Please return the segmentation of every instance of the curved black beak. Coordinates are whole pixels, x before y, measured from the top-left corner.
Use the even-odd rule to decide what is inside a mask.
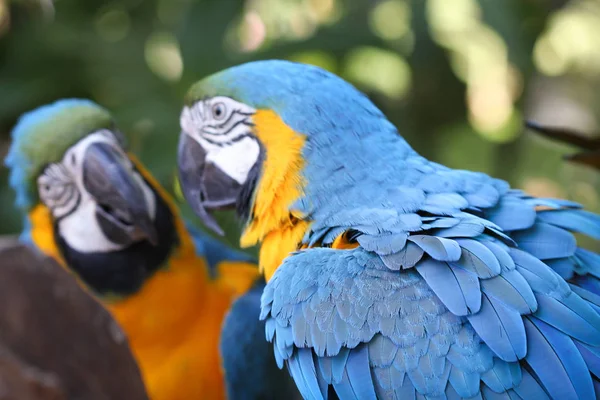
[[[158,235],[143,191],[123,156],[110,145],[106,143],[93,143],[86,150],[83,165],[83,179],[84,187],[97,203],[96,215],[101,228],[110,240],[116,243],[127,245],[143,240],[147,240],[154,245],[158,245]]]
[[[187,201],[195,212],[205,225],[219,235],[225,234],[212,215],[209,214],[209,210],[225,209],[235,207],[242,186],[211,162],[206,160],[207,152],[199,143],[183,131],[180,136],[178,152],[178,165],[179,175],[182,191]]]

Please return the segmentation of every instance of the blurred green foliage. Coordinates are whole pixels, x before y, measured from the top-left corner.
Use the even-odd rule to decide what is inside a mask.
[[[596,132],[600,110],[600,6],[597,0],[381,0],[133,0],[109,1],[85,0],[0,0],[0,157],[4,157],[10,141],[10,130],[21,113],[61,97],[88,97],[112,110],[132,149],[168,189],[174,191],[175,161],[179,113],[185,91],[194,81],[220,69],[254,59],[281,58],[317,64],[348,79],[368,94],[383,110],[417,151],[429,158],[455,168],[479,170],[509,181],[533,194],[564,197],[578,201],[593,210],[600,211],[600,173],[561,161],[561,155],[570,150],[523,130],[523,116],[545,124],[568,126],[587,132]],[[13,196],[6,183],[7,175],[5,167],[0,175],[0,233],[19,232],[21,219],[12,206]],[[229,215],[218,215],[225,224],[236,224]],[[237,243],[236,233],[227,236],[229,243]],[[184,215],[192,216],[183,203]]]

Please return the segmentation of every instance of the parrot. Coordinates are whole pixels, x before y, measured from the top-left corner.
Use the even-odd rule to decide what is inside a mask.
[[[261,319],[280,368],[287,368],[304,399],[600,399],[600,255],[578,244],[575,233],[600,240],[600,217],[572,201],[534,197],[486,174],[449,168],[418,155],[376,105],[353,85],[333,73],[312,65],[283,60],[258,60],[230,67],[199,80],[189,88],[182,107],[177,161],[182,190],[188,203],[207,228],[220,231],[212,212],[218,209],[235,209],[243,225],[241,246],[259,245],[259,266],[267,282],[261,297]]]
[[[127,149],[124,137],[108,110],[87,99],[62,99],[27,112],[21,116],[12,132],[12,143],[5,161],[10,171],[9,182],[16,194],[16,206],[24,215],[24,229],[19,238],[25,243],[53,258],[75,276],[82,286],[105,306],[124,331],[139,366],[149,397],[154,400],[172,400],[197,398],[264,399],[277,398],[297,391],[288,374],[277,367],[270,345],[264,338],[264,323],[259,321],[260,297],[265,284],[252,257],[229,247],[183,220],[173,200],[157,181]]]

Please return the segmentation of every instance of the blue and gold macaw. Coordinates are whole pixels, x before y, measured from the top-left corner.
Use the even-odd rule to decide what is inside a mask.
[[[13,142],[5,163],[10,169],[10,183],[17,195],[17,205],[25,216],[25,229],[21,237],[74,273],[81,283],[102,301],[124,330],[140,367],[150,399],[168,400],[204,398],[219,399],[227,397],[233,399],[278,398],[287,390],[288,374],[282,375],[275,363],[270,345],[264,339],[264,324],[257,324],[264,281],[250,258],[226,247],[218,241],[184,223],[170,197],[124,146],[123,139],[107,110],[87,100],[66,99],[41,107],[22,116],[12,133]]]
[[[600,240],[600,218],[570,201],[533,197],[485,174],[447,168],[419,156],[369,99],[339,77],[313,66],[273,60],[245,64],[216,73],[191,87],[181,117],[181,134],[178,158],[183,193],[207,226],[215,228],[210,209],[236,207],[245,224],[241,245],[261,244],[259,264],[269,280],[262,296],[261,318],[266,320],[266,333],[281,367],[285,362],[304,398],[323,399],[335,393],[342,399],[484,398],[489,399],[591,399],[600,397],[600,255],[578,246],[573,231]]]

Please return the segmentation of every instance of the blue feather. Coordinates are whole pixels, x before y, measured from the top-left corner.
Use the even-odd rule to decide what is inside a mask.
[[[464,297],[467,308],[469,314],[478,312],[481,307],[481,299],[482,297],[479,279],[473,274],[461,268],[450,268],[460,286]]]
[[[510,400],[514,398],[516,399],[520,399],[518,395],[514,394],[514,392],[511,394],[512,391],[504,391],[500,393],[496,393],[488,387],[484,386],[481,389],[481,391],[483,399],[488,400]]]
[[[463,399],[458,395],[452,386],[453,385],[448,384],[446,387],[445,394],[447,400],[459,400]],[[399,400],[403,398],[399,397],[397,399]]]
[[[481,380],[495,392],[500,393],[504,392],[512,388],[520,382],[520,378],[517,382],[513,377],[509,364],[494,357],[494,367],[482,374]],[[515,364],[519,370],[520,371],[518,364]]]
[[[487,241],[483,243],[494,255],[498,261],[501,267],[501,271],[509,271],[515,269],[515,264],[513,260],[509,254],[508,251],[503,248],[499,245],[492,242]]]
[[[537,327],[527,318],[525,321],[525,327],[529,341],[529,346],[526,359],[528,363],[547,390],[550,393],[556,398],[561,399],[577,399],[577,393],[570,380],[563,366],[559,357]]]
[[[458,244],[461,246],[462,250],[461,258],[456,262],[452,263],[452,265],[457,266],[473,273],[482,278],[489,278],[497,275],[502,271],[499,263],[493,252],[480,242],[469,239],[457,239]]]
[[[538,222],[532,227],[526,230],[514,232],[512,237],[517,243],[521,249],[542,260],[556,258],[560,258],[572,256],[575,252],[577,246],[575,238],[572,234],[565,230],[545,223]]]
[[[523,400],[535,399],[536,400],[550,400],[550,397],[541,383],[530,374],[527,370],[523,369],[522,372],[522,379],[520,384],[513,389]]]
[[[322,378],[327,384],[331,384],[333,380],[332,373],[332,357],[317,357],[318,367],[320,373]]]
[[[454,227],[459,224],[462,220],[458,218],[450,217],[439,217],[421,217],[423,224],[423,229],[432,229],[441,228],[441,229]]]
[[[518,272],[513,270],[504,273],[490,279],[482,280],[481,285],[483,292],[496,299],[502,302],[509,307],[515,309],[521,314],[528,314],[537,310],[537,303],[534,295],[530,287],[523,277]]]
[[[536,218],[536,213],[534,208],[518,198],[511,196],[504,196],[495,207],[486,211],[486,215],[487,219],[501,227],[505,231],[509,231],[526,229],[532,226]]]
[[[356,396],[360,399],[376,399],[369,363],[368,347],[363,344],[352,350],[351,349],[346,365],[346,369],[350,383]]]
[[[398,346],[394,343],[387,337],[380,334],[377,334],[369,344],[369,357],[371,365],[378,367],[387,367],[391,365],[396,355],[398,350]]]
[[[388,255],[402,250],[405,246],[408,234],[404,233],[398,233],[394,234],[381,234],[376,236],[366,235],[360,235],[357,239],[358,243],[365,249],[369,251],[373,251],[381,255]]]
[[[312,350],[305,348],[297,349],[297,355],[298,363],[299,367],[304,379],[305,384],[312,395],[311,398],[317,399],[326,397],[326,393],[321,392],[321,388],[318,381],[315,366],[313,359]]]
[[[547,265],[564,279],[567,280],[572,278],[574,274],[575,263],[573,257],[569,257],[565,258],[561,258],[548,260],[544,260],[544,263]]]
[[[596,347],[592,347],[579,342],[575,341],[575,345],[576,345],[588,368],[597,378],[600,378],[600,350]]]
[[[590,398],[594,398],[594,391],[591,377],[585,362],[571,338],[536,318],[529,319],[536,326],[552,348],[556,354],[568,376],[575,391],[580,399]],[[546,360],[552,360],[552,357],[547,357]],[[525,359],[531,364],[529,357]],[[555,375],[554,379],[558,378]]]
[[[269,318],[266,322],[265,326],[266,340],[270,342],[271,341],[272,341],[276,331],[276,324],[277,324],[275,319]]]
[[[597,398],[600,397],[600,380],[598,379],[593,379],[593,382],[595,390],[596,396]]]
[[[485,226],[476,220],[463,220],[457,225],[453,227],[434,230],[433,234],[438,237],[442,237],[446,238],[451,237],[475,237],[483,233]]]
[[[349,379],[348,375],[346,370],[344,370],[342,378],[340,381],[334,381],[333,385],[336,392],[340,400],[360,400],[354,391]]]
[[[499,358],[505,361],[512,362],[516,361],[524,357],[527,351],[527,346],[525,332],[522,319],[519,313],[506,307],[502,303],[496,302],[483,293],[481,309],[478,313],[466,316],[477,333],[481,338]]]
[[[451,215],[456,212],[469,206],[469,205],[465,198],[456,193],[438,193],[434,194],[429,194],[426,199],[425,203],[421,206],[421,210],[432,214],[445,215]]]
[[[600,316],[583,300],[573,293],[565,298],[557,299],[541,294],[537,296],[539,307],[535,316],[548,324],[585,343],[597,346],[600,346]]]
[[[433,258],[440,261],[458,261],[461,256],[461,249],[457,242],[453,240],[444,238],[425,235],[412,235],[407,239],[420,247]]]
[[[407,400],[416,399],[417,393],[415,388],[412,384],[408,378],[405,378],[403,382],[395,382],[394,389],[394,394],[398,400],[402,399],[402,400],[406,399]]]
[[[382,256],[381,257],[382,260],[387,267],[392,270],[399,270],[402,268],[407,269],[412,267],[417,264],[422,257],[424,253],[423,249],[411,242],[407,242],[405,247],[400,251],[396,253]]]
[[[493,206],[499,201],[500,195],[498,191],[494,186],[487,184],[482,184],[478,190],[468,193],[462,194],[471,206],[482,208],[489,208]]]
[[[600,216],[594,214],[587,211],[581,210],[564,209],[562,210],[558,210],[542,211],[538,212],[538,218],[542,221],[571,231],[585,234],[595,239],[600,240]]]
[[[548,293],[557,290],[566,295],[569,291],[566,283],[561,279],[559,282],[559,276],[540,260],[528,253],[518,249],[512,248],[510,250],[510,254],[513,259],[518,270],[528,282],[531,286],[534,292]]]
[[[287,360],[287,365],[291,375],[299,390],[303,397],[304,398],[313,398],[312,394],[308,385],[302,373],[299,362],[297,357],[292,357]],[[322,397],[316,397],[317,400]]]
[[[579,287],[600,297],[600,279],[590,275],[575,275],[571,280],[572,283],[578,287]]]
[[[332,360],[332,372],[333,382],[338,382],[342,380],[346,365],[349,356],[350,350],[344,347],[341,350],[338,355],[334,356]]]
[[[475,373],[469,373],[465,371],[461,370],[454,366],[451,369],[449,377],[449,381],[452,385],[452,386],[460,396],[466,398],[474,396],[479,392],[479,374]]]
[[[489,233],[491,237],[492,236],[500,241],[505,245],[512,247],[516,247],[517,245],[515,241],[509,236],[507,235],[511,232],[505,232],[501,230],[488,227],[486,227],[486,232],[484,233]]]
[[[386,197],[393,206],[395,208],[404,214],[411,213],[419,209],[419,208],[425,200],[425,195],[424,191],[418,188],[407,186],[396,187],[398,186],[387,189],[387,195]]]
[[[581,248],[577,248],[575,255],[579,265],[578,272],[582,274],[588,273],[596,277],[600,278],[600,255],[585,249]]]
[[[445,263],[436,261],[429,259],[424,259],[415,267],[419,273],[448,309],[449,311],[458,316],[464,316],[470,313],[463,293],[463,289],[457,280],[450,267]],[[477,286],[466,287],[467,290],[475,288],[478,289],[478,283]]]
[[[575,293],[580,297],[588,302],[593,306],[600,307],[600,295],[597,294],[589,291],[584,288],[577,286],[573,284],[569,284],[571,290]]]

